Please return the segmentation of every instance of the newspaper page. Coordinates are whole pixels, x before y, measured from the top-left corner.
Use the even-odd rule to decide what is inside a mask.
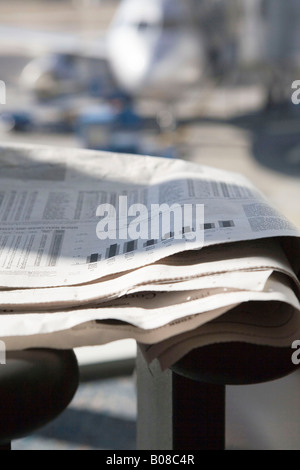
[[[192,331],[212,323],[239,306],[254,303],[283,305],[294,314],[288,319],[289,337],[298,329],[300,308],[299,259],[286,247],[297,246],[295,253],[299,255],[299,231],[270,205],[256,188],[242,176],[177,160],[76,150],[26,146],[1,146],[0,154],[0,335],[10,350],[30,347],[76,347],[103,343],[125,338],[133,338],[142,343],[155,345],[177,336],[178,344],[165,343],[155,352],[165,365],[197,343]],[[253,337],[264,342],[267,338],[254,328]],[[192,334],[180,339],[180,334]],[[247,331],[244,338],[252,336]],[[231,335],[225,331],[225,339]]]
[[[153,305],[153,297],[144,298],[128,297],[126,306],[117,305],[113,310],[114,314],[108,314],[109,320],[87,320],[88,316],[84,314],[85,322],[80,322],[81,312],[48,313],[46,317],[40,314],[27,316],[25,324],[19,315],[7,315],[4,324],[9,335],[2,337],[8,349],[22,349],[28,347],[42,347],[71,348],[89,345],[103,344],[121,339],[132,338],[140,343],[149,365],[154,359],[159,359],[167,367],[194,348],[218,342],[239,341],[282,347],[290,346],[291,342],[299,336],[300,329],[299,304],[288,284],[280,281],[275,277],[269,281],[262,292],[231,292],[224,298],[220,294],[202,300],[209,305],[201,314],[201,298],[191,300],[186,298],[188,309],[178,298],[174,308],[168,307],[162,308],[160,298]],[[132,323],[128,323],[110,319],[117,316],[120,308],[127,309]],[[145,319],[153,314],[157,325],[163,324],[155,328],[146,328]],[[95,318],[95,311],[89,309],[88,314],[90,318]],[[233,314],[224,320],[226,312]],[[138,305],[138,309],[133,312],[131,307]],[[23,328],[28,325],[28,335]],[[98,312],[105,316],[103,309]],[[241,302],[239,309],[237,303],[229,302]],[[166,321],[174,319],[164,324],[163,317]],[[53,326],[49,329],[49,321]],[[184,310],[185,316],[181,315]],[[138,326],[134,326],[135,321]]]
[[[236,306],[232,305],[198,315],[184,317],[159,328],[145,330],[123,322],[109,321],[90,321],[65,330],[56,331],[51,333],[43,333],[23,335],[16,335],[16,331],[11,335],[4,338],[5,343],[7,350],[17,350],[35,347],[36,348],[45,347],[61,349],[71,349],[83,346],[91,345],[99,345],[124,339],[133,339],[141,344],[145,343],[149,345],[162,341],[194,329],[203,324],[203,321],[209,321],[220,316]]]
[[[89,321],[97,320],[122,321],[143,329],[149,329],[158,328],[186,316],[194,315],[209,312],[220,308],[251,301],[280,302],[293,306],[296,310],[300,311],[300,305],[299,300],[290,285],[289,280],[286,276],[279,281],[276,274],[267,281],[263,292],[220,288],[199,290],[184,292],[157,292],[130,294],[118,299],[98,304],[91,305],[85,308],[75,307],[61,311],[51,310],[43,312],[30,312],[0,315],[0,329],[2,337],[9,336],[14,332],[20,332],[19,335],[45,333],[68,329]]]
[[[126,295],[129,291],[161,290],[165,291],[192,290],[192,281],[196,289],[214,287],[213,281],[209,283],[208,276],[220,274],[215,279],[215,287],[233,287],[239,289],[243,286],[249,290],[253,282],[258,283],[264,273],[259,274],[257,270],[282,272],[290,276],[300,292],[300,284],[292,270],[289,263],[276,239],[271,240],[259,240],[255,242],[231,244],[225,247],[221,245],[211,248],[204,248],[200,251],[180,254],[165,258],[151,265],[134,270],[109,279],[84,285],[53,288],[0,290],[0,312],[8,311],[13,312],[31,310],[60,309],[76,306],[85,306],[94,302],[103,302]],[[167,288],[167,284],[172,282],[172,287]],[[179,286],[179,282],[183,284],[183,289]],[[160,289],[154,286],[160,284]],[[226,261],[226,270],[223,269]],[[251,278],[251,269],[253,273]]]
[[[54,287],[84,284],[115,274],[139,268],[176,253],[222,243],[271,237],[299,237],[299,231],[266,202],[264,198],[252,185],[241,176],[176,160],[75,150],[17,146],[1,146],[0,152],[0,285],[2,289]],[[161,219],[165,213],[175,203],[182,211],[181,237],[175,237],[174,226],[166,233],[162,232]],[[188,211],[186,219],[183,210],[185,206],[199,209],[198,215]],[[134,213],[137,205],[144,208],[141,214]],[[102,211],[106,208],[108,212],[104,218]]]

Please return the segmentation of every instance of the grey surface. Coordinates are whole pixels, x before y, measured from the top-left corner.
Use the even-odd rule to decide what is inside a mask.
[[[171,449],[173,444],[172,425],[172,375],[171,371],[161,372],[159,365],[156,360],[149,368],[140,350],[138,350],[137,361],[137,385],[138,407],[137,444],[138,450],[167,450]]]
[[[73,401],[67,410],[55,421],[30,437],[13,442],[13,450],[136,450],[137,428],[137,402],[136,379],[135,374],[130,377],[105,380],[81,385]],[[227,387],[226,410],[226,448],[230,450],[300,450],[300,373],[296,372],[290,376],[280,380],[266,384],[247,386]]]
[[[300,450],[300,373],[296,372],[286,378],[266,384],[242,387],[228,387],[227,396],[227,448],[231,449],[252,450]]]
[[[105,380],[81,385],[70,406],[54,421],[29,437],[13,442],[12,450],[134,450],[136,446],[136,401],[135,380],[133,376],[121,378]]]

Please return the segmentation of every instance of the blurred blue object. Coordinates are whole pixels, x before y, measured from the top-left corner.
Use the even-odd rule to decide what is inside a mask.
[[[118,92],[111,96],[107,104],[88,109],[79,116],[76,127],[76,132],[82,146],[85,148],[96,150],[104,150],[113,152],[138,154],[141,150],[141,145],[140,143],[143,120],[134,110],[131,100],[126,98]]]
[[[33,119],[30,113],[23,111],[17,111],[13,112],[5,112],[0,115],[0,125],[3,130],[8,131],[27,132],[32,128],[33,124]]]

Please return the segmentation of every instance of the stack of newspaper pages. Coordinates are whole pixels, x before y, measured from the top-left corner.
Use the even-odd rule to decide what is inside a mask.
[[[63,349],[102,344],[128,338],[138,340],[149,363],[157,358],[164,370],[194,348],[218,342],[241,341],[278,347],[290,347],[293,341],[300,338],[300,286],[298,276],[300,269],[300,232],[273,208],[259,191],[242,176],[178,160],[57,148],[1,145],[0,155],[0,338],[9,350],[42,347]]]

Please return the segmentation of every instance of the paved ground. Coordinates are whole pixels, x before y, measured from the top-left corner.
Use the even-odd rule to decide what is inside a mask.
[[[29,438],[19,440],[13,443],[13,450],[134,450],[136,446],[136,399],[135,382],[133,377],[120,378],[93,382],[81,385],[69,408],[57,419]]]

